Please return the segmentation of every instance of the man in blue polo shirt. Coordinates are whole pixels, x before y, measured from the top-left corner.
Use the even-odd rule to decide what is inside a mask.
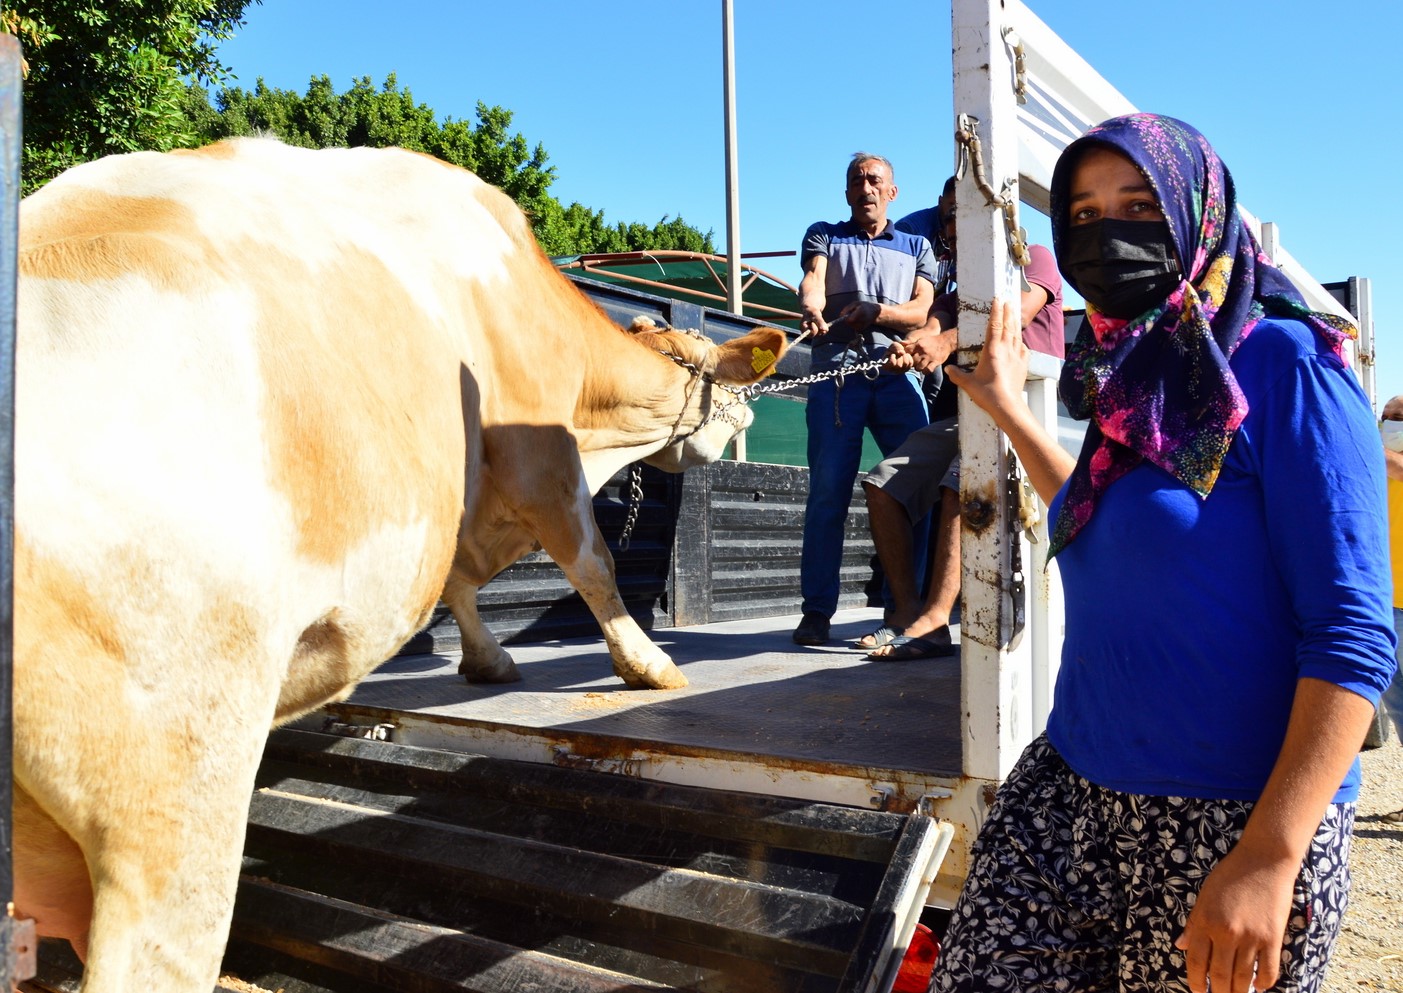
[[[880,156],[857,152],[846,170],[846,197],[851,219],[836,223],[816,222],[806,232],[800,257],[804,273],[800,286],[801,328],[813,336],[812,371],[821,372],[883,357],[891,343],[924,326],[934,297],[936,262],[927,238],[896,230],[887,217],[887,207],[898,195],[891,164]],[[796,644],[819,645],[828,641],[830,617],[837,609],[845,522],[860,462],[864,428],[870,429],[883,455],[891,454],[911,432],[929,423],[919,373],[885,373],[871,380],[858,375],[811,384],[806,409],[810,479],[801,558],[802,620],[792,635]]]

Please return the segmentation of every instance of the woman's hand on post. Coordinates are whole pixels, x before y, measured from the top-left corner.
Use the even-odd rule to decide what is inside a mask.
[[[998,421],[999,414],[1023,403],[1022,392],[1027,373],[1029,352],[1023,339],[1018,310],[1013,301],[997,298],[993,300],[987,327],[985,341],[976,367],[972,370],[965,370],[954,364],[945,366],[946,375],[979,406]]]
[[[1028,350],[1023,341],[1018,309],[1012,301],[995,298],[992,304],[984,346],[974,370],[964,370],[953,364],[945,366],[946,375],[982,409],[1008,437],[1040,498],[1049,506],[1074,469],[1075,460],[1036,418],[1023,399],[1023,390],[1027,375]]]

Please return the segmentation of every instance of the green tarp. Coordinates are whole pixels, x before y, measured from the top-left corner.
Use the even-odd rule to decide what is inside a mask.
[[[656,295],[678,299],[716,309],[727,310],[725,283],[729,269],[724,259],[686,253],[677,258],[661,252],[565,257],[552,259],[558,267],[570,273],[605,282],[627,285]],[[747,262],[743,268],[742,315],[797,329],[797,291],[769,274],[751,269]]]

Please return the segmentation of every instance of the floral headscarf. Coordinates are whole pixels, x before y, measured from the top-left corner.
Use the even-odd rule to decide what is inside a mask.
[[[1054,249],[1060,259],[1070,223],[1068,204],[1070,181],[1081,154],[1099,144],[1123,153],[1138,167],[1159,200],[1178,256],[1188,276],[1161,304],[1130,320],[1107,317],[1088,303],[1087,318],[1068,352],[1058,389],[1072,417],[1091,422],[1051,537],[1050,556],[1064,548],[1086,524],[1105,489],[1144,459],[1164,469],[1203,498],[1210,493],[1248,405],[1229,366],[1229,358],[1265,314],[1297,318],[1311,325],[1338,354],[1357,331],[1346,319],[1311,311],[1283,273],[1263,255],[1238,210],[1232,178],[1206,139],[1195,128],[1175,119],[1149,113],[1116,117],[1092,128],[1063,151],[1053,173],[1050,205]]]

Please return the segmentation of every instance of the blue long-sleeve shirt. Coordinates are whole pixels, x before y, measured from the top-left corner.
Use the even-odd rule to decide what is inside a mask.
[[[1308,327],[1298,321],[1265,319],[1242,342],[1229,363],[1250,406],[1211,494],[1203,500],[1159,468],[1144,462],[1107,488],[1086,528],[1056,557],[1067,595],[1066,636],[1047,734],[1074,772],[1102,786],[1130,793],[1256,800],[1281,749],[1298,678],[1312,677],[1340,685],[1376,703],[1395,666],[1383,464],[1378,433],[1367,401],[1355,378]],[[1334,799],[1356,800],[1360,771],[1357,760]],[[1050,512],[1054,520],[1064,495],[1059,493]]]

